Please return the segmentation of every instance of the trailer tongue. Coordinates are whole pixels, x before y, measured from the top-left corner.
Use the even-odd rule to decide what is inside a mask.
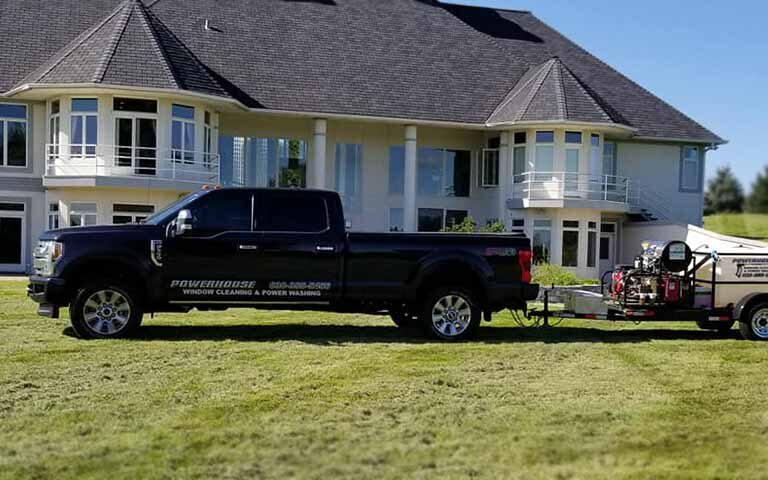
[[[576,318],[580,319],[648,321],[694,321],[702,329],[726,332],[739,320],[741,335],[750,340],[768,340],[768,249],[735,249],[725,252],[718,252],[705,246],[694,251],[683,241],[643,242],[642,251],[636,258],[633,265],[623,265],[602,275],[600,294],[581,290],[568,291],[564,295],[564,310],[551,310],[549,301],[550,291],[545,290],[543,310],[532,309],[528,314],[529,318],[541,318],[546,325],[550,318]]]

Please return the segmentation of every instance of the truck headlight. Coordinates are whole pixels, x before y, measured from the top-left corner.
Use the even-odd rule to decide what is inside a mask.
[[[42,276],[52,276],[57,262],[64,254],[64,247],[61,242],[49,241],[40,241],[34,253],[34,269],[36,274]]]

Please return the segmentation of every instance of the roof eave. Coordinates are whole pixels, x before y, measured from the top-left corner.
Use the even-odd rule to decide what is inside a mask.
[[[633,140],[644,141],[650,141],[676,143],[707,144],[705,145],[724,145],[729,143],[729,140],[718,137],[706,138],[693,138],[671,137],[658,137],[643,135],[640,135],[632,137]]]

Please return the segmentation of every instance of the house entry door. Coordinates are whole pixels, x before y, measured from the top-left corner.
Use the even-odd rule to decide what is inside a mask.
[[[25,272],[25,266],[24,262],[25,254],[25,247],[24,240],[26,236],[25,213],[25,208],[24,204],[9,203],[0,203],[0,271],[7,272]]]
[[[600,269],[599,274],[602,275],[607,271],[611,270],[615,267],[616,261],[616,223],[601,223],[601,227],[599,247],[599,265]]]

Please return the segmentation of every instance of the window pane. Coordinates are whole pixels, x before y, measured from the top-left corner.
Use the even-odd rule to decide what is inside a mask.
[[[282,140],[278,140],[280,147],[280,159],[279,182],[279,187],[306,188],[306,170],[305,145],[303,141],[295,140]]]
[[[361,159],[362,146],[355,144],[336,144],[335,179],[336,191],[340,194],[345,211],[359,211],[362,206],[361,188],[362,178],[362,157]]]
[[[499,184],[499,152],[491,150],[483,152],[483,163],[482,168],[483,178],[482,183],[486,186],[493,186]]]
[[[116,136],[115,143],[117,147],[116,150],[115,166],[124,167],[131,166],[132,162],[133,128],[132,120],[127,118],[116,118],[116,125],[115,134]]]
[[[172,116],[174,117],[187,119],[194,120],[194,116],[195,112],[193,107],[183,106],[184,105],[172,104]]]
[[[389,232],[404,232],[404,209],[400,208],[393,208],[389,210]]]
[[[22,105],[0,104],[0,117],[9,118],[26,119],[26,106]]]
[[[610,253],[609,252],[609,242],[610,242],[609,238],[605,237],[601,237],[600,240],[600,260],[609,260]]]
[[[446,196],[457,197],[469,197],[470,193],[471,173],[471,152],[462,150],[446,150],[445,174],[447,183],[445,192]]]
[[[614,233],[616,229],[616,225],[611,223],[601,223],[600,230],[605,233]]]
[[[570,173],[578,173],[579,169],[579,157],[580,151],[577,149],[566,149],[565,170]]]
[[[513,151],[513,174],[515,177],[515,183],[523,182],[524,178],[523,174],[526,172],[526,147],[515,147]]]
[[[405,150],[403,146],[391,146],[389,150],[389,188],[388,192],[391,194],[404,194],[404,184]]]
[[[419,148],[418,154],[417,171],[417,178],[418,182],[417,191],[419,195],[432,196],[437,196],[442,194],[443,169],[443,151],[439,149],[429,148]]]
[[[533,249],[534,263],[550,263],[551,230],[534,229],[532,243]]]
[[[538,220],[534,220],[534,227],[550,228],[551,226],[551,220],[545,219],[536,219]]]
[[[51,114],[58,114],[60,111],[60,102],[59,100],[55,100],[51,102]]]
[[[5,165],[4,150],[3,146],[5,141],[5,129],[6,123],[2,121],[0,121],[0,166]]]
[[[554,143],[554,132],[552,131],[537,131],[536,134],[536,142],[539,143]]]
[[[594,146],[599,146],[600,144],[600,136],[596,134],[592,134],[591,137],[591,145]]]
[[[8,159],[7,164],[10,166],[22,167],[26,166],[26,149],[27,145],[26,128],[26,123],[10,121],[6,123],[8,131],[7,135],[8,137],[7,141]]]
[[[579,231],[563,231],[562,263],[562,266],[567,267],[577,267],[578,263],[578,247]]]
[[[512,222],[512,226],[515,227],[524,227],[525,225],[525,219],[513,219]]]
[[[256,230],[269,231],[306,232],[319,232],[325,230],[328,226],[327,209],[324,201],[321,197],[306,195],[295,195],[273,192],[266,195],[266,204],[262,211],[264,217]]]
[[[122,98],[116,97],[113,101],[113,109],[116,111],[127,111],[147,113],[157,113],[157,101],[151,100],[128,98]]]
[[[184,158],[185,161],[190,162],[194,161],[195,139],[195,124],[191,123],[184,123],[184,147],[185,151]]]
[[[124,204],[123,204],[113,204],[113,212],[123,212],[138,213],[149,214],[154,213],[155,208],[151,205]]]
[[[422,208],[418,210],[418,231],[423,232],[439,232],[443,227],[443,209],[436,209]]]
[[[182,130],[183,126],[181,121],[172,121],[172,131],[171,146],[173,149],[182,150]]]
[[[97,205],[94,203],[86,203],[74,202],[70,204],[70,211],[74,211],[78,213],[97,213]]]
[[[527,137],[526,132],[515,132],[514,135],[514,144],[522,144],[526,143],[526,141]]]
[[[14,211],[23,212],[25,209],[25,205],[22,203],[10,203],[2,202],[4,203],[0,203],[0,211]]]
[[[73,145],[80,145],[84,143],[83,140],[84,133],[83,128],[83,117],[78,115],[71,117],[71,129],[70,133],[71,139],[70,143]],[[80,153],[79,149],[77,153]]]
[[[156,171],[157,142],[156,119],[138,118],[136,122],[138,132],[136,143],[137,144],[136,155],[138,167],[135,173],[145,175],[154,175]]]
[[[112,218],[112,223],[115,224],[129,224],[133,222],[133,220],[132,216],[128,215],[114,215]]]
[[[535,168],[536,172],[552,172],[554,168],[554,146],[537,146],[536,149]]]
[[[93,99],[72,99],[71,107],[73,112],[98,112],[98,102],[95,98]]]
[[[581,132],[565,132],[565,143],[572,143],[581,144],[582,142],[582,136]]]
[[[252,222],[251,213],[251,195],[236,191],[222,191],[208,194],[190,209],[193,217],[193,231],[195,236],[204,236],[208,234],[226,231],[250,231]],[[225,216],[221,212],[226,212]]]
[[[597,233],[594,231],[590,231],[588,234],[588,242],[587,263],[587,267],[592,268],[596,266],[596,257],[597,237]]]
[[[465,210],[447,210],[446,213],[445,223],[446,227],[454,225],[461,224],[468,216],[468,212]]]
[[[568,220],[564,220],[566,221],[563,221],[563,227],[566,228],[579,228],[579,221]]]
[[[97,143],[98,128],[97,125],[97,117],[92,115],[85,117],[86,123],[85,134],[85,143],[89,145],[96,145]],[[96,152],[88,152],[89,154]]]

